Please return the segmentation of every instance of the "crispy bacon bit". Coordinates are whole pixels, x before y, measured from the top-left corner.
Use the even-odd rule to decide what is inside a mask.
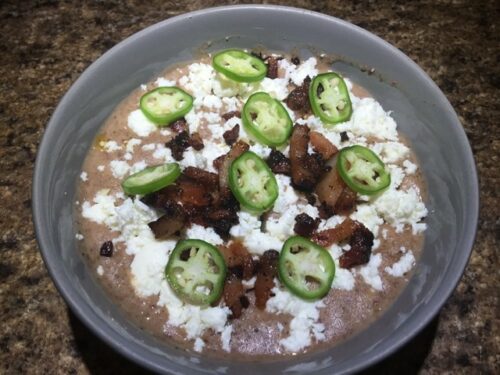
[[[188,132],[188,126],[186,121],[185,118],[182,118],[175,121],[169,125],[169,128],[176,133]]]
[[[164,145],[171,149],[174,159],[178,161],[182,160],[184,151],[190,146],[190,141],[189,136],[187,131],[183,131],[177,135],[171,140]]]
[[[326,220],[333,216],[334,214],[333,208],[329,207],[329,206],[324,204],[322,202],[318,208],[319,213],[319,217]]]
[[[231,227],[239,222],[237,212],[238,210],[227,208],[210,208],[207,213],[206,216],[209,221],[209,225],[213,227],[216,233],[223,237],[228,237]]]
[[[300,190],[308,191],[312,190],[320,177],[324,171],[324,162],[319,154],[308,155],[309,129],[306,125],[296,125],[294,126],[290,142],[290,151],[291,173],[293,185]]]
[[[285,100],[286,103],[289,108],[295,111],[300,111],[306,113],[310,111],[309,95],[308,95],[311,79],[308,75],[304,80],[301,86],[294,89],[288,96]]]
[[[187,221],[186,214],[184,210],[179,204],[173,202],[169,202],[164,206],[165,214],[155,221],[149,223],[148,225],[153,232],[156,239],[163,239],[173,235],[178,232],[183,228]]]
[[[198,132],[194,132],[193,134],[192,132],[189,142],[190,144],[193,148],[194,149],[198,151],[204,148],[204,146],[203,141],[201,136]]]
[[[268,57],[266,62],[267,66],[267,74],[266,76],[271,79],[276,79],[278,76],[278,62],[279,58],[272,57]]]
[[[291,167],[290,160],[284,154],[279,151],[272,149],[271,153],[266,161],[273,173],[279,174],[290,175],[291,171]]]
[[[231,111],[226,113],[221,116],[225,121],[227,121],[233,117],[241,118],[241,112],[239,111]]]
[[[341,141],[344,142],[349,140],[349,138],[346,131],[344,131],[340,133]]]
[[[351,249],[343,254],[339,259],[339,263],[340,267],[345,268],[351,268],[360,265],[368,263],[371,255],[371,250],[373,245],[374,237],[373,233],[363,225],[361,223],[355,230],[351,237],[349,242]]]
[[[213,160],[213,166],[216,170],[220,171],[221,168],[226,155],[224,154],[218,157]]]
[[[305,213],[301,213],[295,217],[294,232],[301,236],[306,237],[310,237],[315,230],[317,229],[319,224],[321,220],[319,218],[315,219]]]
[[[179,201],[185,206],[208,206],[211,202],[211,198],[210,193],[207,186],[204,186],[193,181],[189,179],[181,178],[175,183],[179,188]]]
[[[236,319],[240,317],[242,313],[244,307],[242,303],[242,298],[245,297],[245,291],[242,283],[240,279],[233,274],[229,274],[226,278],[223,291],[223,295],[225,303],[231,311],[231,318]]]
[[[227,145],[231,146],[231,145],[237,141],[239,134],[239,130],[240,128],[238,124],[231,129],[232,130],[227,130],[227,131],[223,133],[223,137]]]
[[[274,286],[274,279],[277,275],[279,254],[277,250],[266,250],[263,254],[259,261],[257,276],[255,284],[255,288],[256,306],[261,310],[265,309],[267,301],[271,296],[272,292],[271,291]]]
[[[225,260],[230,273],[234,274],[241,279],[249,280],[254,274],[255,268],[255,262],[250,254],[240,241],[233,241],[227,246],[220,246],[219,248]]]
[[[337,168],[333,168],[327,173],[326,173],[316,186],[315,190],[318,197],[321,203],[329,208],[332,213],[334,208],[336,203],[343,191],[346,185],[338,173]]]
[[[212,188],[218,189],[219,177],[217,174],[210,172],[204,170],[196,167],[189,166],[184,169],[183,175],[202,185],[206,185]]]
[[[219,171],[219,185],[221,190],[228,187],[228,183],[229,169],[232,162],[238,157],[242,154],[249,149],[249,145],[241,140],[233,144],[231,149],[225,156],[220,166]]]
[[[347,239],[352,236],[356,229],[360,227],[362,224],[347,217],[342,223],[333,228],[328,229],[312,234],[311,240],[321,246],[326,247],[331,246],[332,244],[341,242]]]
[[[310,135],[310,141],[312,146],[314,150],[320,154],[325,161],[329,159],[339,151],[325,136],[320,133],[315,131],[311,131],[309,135]]]
[[[110,257],[113,255],[114,247],[113,242],[111,241],[106,241],[101,245],[100,250],[100,255],[106,257]]]
[[[333,210],[336,214],[341,214],[345,215],[351,212],[355,205],[357,196],[357,193],[352,190],[347,186],[345,186],[336,203]]]
[[[291,58],[291,62],[295,65],[300,65],[300,58],[296,56],[295,56]]]

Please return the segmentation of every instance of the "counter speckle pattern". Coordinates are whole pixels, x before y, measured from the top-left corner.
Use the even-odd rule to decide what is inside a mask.
[[[69,2],[46,0],[18,2],[3,0],[0,7],[0,180],[0,373],[122,374],[137,373],[140,369],[116,353],[92,334],[68,309],[52,283],[40,256],[31,221],[30,193],[32,173],[37,147],[50,116],[64,93],[82,72],[105,51],[135,32],[171,16],[208,6],[240,3],[236,1],[103,1]],[[500,84],[500,23],[500,4],[495,1],[433,1],[305,1],[271,2],[306,8],[343,18],[380,36],[399,48],[419,64],[443,90],[458,113],[472,146],[479,173],[482,203],[477,238],[470,262],[458,287],[433,322],[399,351],[364,373],[491,374],[500,373],[499,291],[500,278],[498,252],[500,245],[500,167],[500,109],[498,100]]]

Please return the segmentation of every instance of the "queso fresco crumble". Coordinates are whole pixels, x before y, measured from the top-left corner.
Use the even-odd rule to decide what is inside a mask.
[[[206,350],[248,355],[269,355],[301,352],[325,344],[330,346],[361,329],[391,303],[404,286],[421,249],[427,211],[422,198],[424,185],[414,156],[397,131],[395,120],[377,101],[345,77],[338,75],[314,56],[303,61],[279,55],[254,55],[241,50],[226,50],[191,63],[171,68],[151,83],[143,85],[116,109],[95,141],[80,176],[80,191],[77,204],[79,231],[77,237],[103,285],[121,301],[123,307],[158,336],[166,336],[199,352]]]

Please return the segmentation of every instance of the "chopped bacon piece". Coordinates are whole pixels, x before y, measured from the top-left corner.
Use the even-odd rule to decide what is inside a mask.
[[[347,214],[351,212],[355,205],[357,196],[357,193],[352,190],[347,186],[345,186],[336,203],[333,210],[336,214]]]
[[[219,178],[217,174],[210,172],[204,170],[200,168],[189,166],[184,169],[183,175],[202,185],[206,185],[212,188],[218,188]]]
[[[279,151],[272,149],[270,154],[266,161],[273,173],[279,174],[290,175],[291,171],[291,165],[290,160],[284,154]]]
[[[274,279],[277,275],[278,271],[279,252],[275,250],[266,250],[259,260],[256,282],[255,283],[255,288],[256,306],[261,310],[265,309],[267,301],[271,296],[272,292],[271,291],[274,286]]]
[[[227,145],[231,146],[231,145],[237,141],[239,134],[239,130],[240,128],[238,124],[231,129],[232,130],[227,130],[227,131],[223,133],[223,137]]]
[[[229,232],[232,226],[238,224],[239,221],[237,213],[238,210],[227,208],[209,208],[206,217],[209,221],[209,226],[212,226],[217,234],[224,238],[229,236]]]
[[[345,268],[351,268],[360,265],[368,263],[370,259],[372,246],[373,246],[374,236],[372,232],[363,225],[361,223],[355,230],[351,237],[349,242],[351,249],[343,254],[339,259],[339,263],[340,267]]]
[[[219,171],[219,185],[221,190],[228,187],[229,181],[229,169],[232,162],[238,157],[242,154],[249,149],[249,145],[241,140],[233,144],[230,151],[226,154],[220,166]]]
[[[239,111],[231,111],[222,115],[221,117],[226,121],[233,117],[241,118],[241,112]]]
[[[344,131],[340,133],[341,141],[341,142],[345,142],[349,140],[349,136],[348,136],[346,131]]]
[[[242,283],[240,279],[233,274],[229,274],[226,278],[223,291],[223,295],[225,303],[231,311],[231,318],[236,319],[240,317],[244,308],[243,303],[245,303],[243,300],[245,296],[245,291]]]
[[[301,190],[309,191],[313,189],[318,180],[324,171],[324,164],[320,154],[308,155],[309,129],[306,125],[295,125],[292,134],[290,141],[290,156],[292,181],[295,187]]]
[[[173,139],[166,143],[166,147],[170,148],[172,152],[172,155],[176,161],[182,160],[184,151],[190,146],[190,141],[189,136],[187,131],[183,131],[175,136]]]
[[[310,237],[315,230],[317,229],[319,224],[321,220],[319,218],[315,219],[305,213],[301,213],[295,217],[294,232],[301,236],[306,237]]]
[[[325,205],[332,210],[343,191],[346,185],[338,173],[337,168],[333,168],[327,173],[326,173],[316,186],[315,190],[318,197],[321,203]]]
[[[252,257],[242,243],[238,241],[233,241],[227,246],[220,246],[219,248],[225,260],[230,273],[234,274],[240,278],[247,280],[251,278],[254,274],[255,270],[255,263]]]
[[[335,243],[338,243],[347,239],[352,236],[356,229],[360,227],[362,224],[347,217],[342,223],[333,228],[328,229],[312,234],[311,240],[321,246],[326,247],[330,246]]]
[[[185,118],[182,118],[175,121],[169,125],[169,128],[176,133],[188,132],[188,126],[186,121]]]
[[[213,160],[213,166],[216,170],[220,171],[221,168],[223,163],[226,156],[226,154],[223,154]]]
[[[268,57],[266,62],[267,66],[267,74],[266,76],[271,79],[276,79],[278,76],[278,62],[279,58],[272,57]]]
[[[300,111],[304,113],[309,112],[311,108],[309,98],[309,88],[311,81],[311,79],[308,75],[304,80],[301,86],[297,87],[291,92],[285,100],[286,103],[289,108],[295,111]]]
[[[106,257],[110,257],[113,255],[114,247],[113,242],[111,241],[104,241],[100,248],[100,255]]]
[[[197,132],[193,132],[195,133],[192,133],[190,138],[189,141],[190,144],[193,148],[194,149],[198,151],[204,148],[204,146],[203,141],[201,135]]]
[[[329,159],[339,151],[325,136],[320,133],[315,131],[311,131],[309,135],[311,144],[314,150],[320,154],[325,161]]]
[[[149,223],[148,225],[153,232],[156,239],[163,239],[173,235],[179,231],[183,228],[187,221],[186,213],[183,208],[178,204],[173,202],[169,202],[164,208],[165,210],[165,214],[155,221]]]

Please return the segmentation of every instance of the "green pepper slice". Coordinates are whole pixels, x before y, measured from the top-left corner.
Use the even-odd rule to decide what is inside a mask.
[[[266,211],[272,207],[278,196],[278,186],[274,175],[264,160],[251,151],[246,151],[236,159],[232,163],[229,170],[229,186],[234,195],[243,207],[252,212],[261,212]]]
[[[139,195],[148,194],[159,190],[175,181],[180,176],[181,172],[179,165],[176,163],[168,163],[166,164],[148,167],[126,178],[122,183],[122,188],[127,195]]]
[[[182,301],[195,305],[207,306],[217,301],[223,290],[226,273],[226,265],[223,257],[215,246],[201,240],[187,239],[178,242],[170,256],[165,269],[165,275],[168,282],[172,289]]]
[[[374,152],[367,148],[359,145],[355,145],[342,149],[339,153],[337,161],[337,169],[344,182],[353,190],[359,193],[367,195],[372,195],[386,188],[390,185],[391,179],[390,174],[385,167],[384,163],[380,159]]]
[[[243,108],[242,118],[242,122],[247,132],[251,134],[257,141],[268,146],[275,147],[282,145],[287,141],[291,134],[293,126],[292,120],[284,106],[277,100],[273,98],[268,94],[264,92],[258,92],[251,95],[248,99]]]
[[[213,58],[212,63],[215,70],[223,74],[230,79],[239,82],[257,82],[262,80],[267,74],[267,66],[262,60],[242,50],[234,49],[230,49],[217,53]]]
[[[331,256],[328,251],[307,239],[300,236],[292,236],[284,244],[280,254],[278,269],[280,279],[291,292],[302,299],[309,300],[319,299],[325,296],[330,289],[335,275],[335,264]]]
[[[178,87],[159,87],[152,90],[143,95],[140,100],[140,107],[145,116],[151,121],[160,126],[165,126],[182,117],[190,111],[193,105],[193,97]]]
[[[327,124],[335,124],[349,120],[352,114],[352,106],[348,90],[344,80],[336,73],[330,72],[317,75],[313,80],[309,89],[309,99],[314,114]]]

